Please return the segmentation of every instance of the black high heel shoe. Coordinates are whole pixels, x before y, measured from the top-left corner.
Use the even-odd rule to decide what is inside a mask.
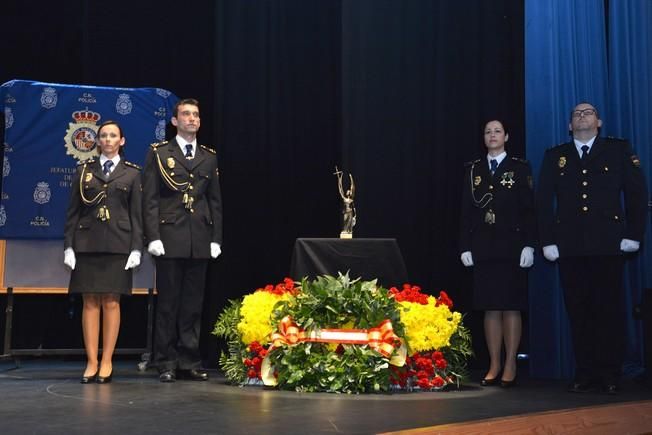
[[[82,376],[81,380],[80,381],[81,384],[87,384],[95,382],[97,380],[99,373],[99,367],[98,369],[94,375],[90,376]]]
[[[492,386],[496,386],[500,384],[501,380],[500,381],[501,376],[501,372],[499,372],[496,376],[496,377],[490,379],[486,378],[484,378],[480,381],[481,386],[487,387]]]
[[[517,379],[515,376],[511,381],[501,380],[500,382],[500,386],[503,388],[511,388],[516,386],[517,384]]]
[[[111,382],[112,380],[112,372],[106,377],[99,376],[99,372],[98,370],[98,375],[96,381],[99,384],[106,384]]]

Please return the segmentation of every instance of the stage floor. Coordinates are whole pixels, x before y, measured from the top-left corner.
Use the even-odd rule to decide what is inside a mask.
[[[83,361],[37,358],[23,361],[16,370],[12,361],[0,361],[0,431],[5,434],[23,433],[64,434],[150,434],[173,433],[202,434],[322,434],[330,433],[363,434],[397,431],[549,411],[601,406],[648,400],[652,400],[652,390],[632,382],[623,383],[623,392],[616,396],[594,393],[579,395],[565,392],[565,382],[519,378],[520,384],[511,390],[496,387],[482,388],[476,383],[469,384],[460,391],[432,393],[403,393],[353,396],[319,393],[303,394],[283,391],[265,390],[260,387],[235,387],[227,385],[218,372],[212,372],[209,382],[178,381],[173,384],[161,384],[154,369],[139,373],[136,361],[115,361],[113,383],[104,385],[78,383],[84,366]],[[646,430],[652,431],[652,420],[648,420],[650,426]]]

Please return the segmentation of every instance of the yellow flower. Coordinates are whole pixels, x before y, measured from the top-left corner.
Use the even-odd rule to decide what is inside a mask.
[[[288,300],[294,296],[288,294],[278,295],[265,291],[257,291],[244,297],[240,311],[240,315],[241,321],[238,323],[237,328],[245,345],[249,345],[252,341],[257,341],[261,344],[265,344],[269,342],[271,332],[277,327],[272,324],[271,314],[275,304],[282,300]]]
[[[436,297],[429,296],[427,305],[410,302],[399,302],[401,317],[401,321],[405,328],[405,336],[407,345],[411,352],[421,352],[443,348],[450,345],[450,337],[454,334],[457,329],[462,317],[459,312],[451,312],[449,308],[444,303],[436,307]]]

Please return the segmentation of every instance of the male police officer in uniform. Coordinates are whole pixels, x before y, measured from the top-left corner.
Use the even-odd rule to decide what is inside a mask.
[[[639,159],[632,151],[631,145],[624,140],[597,137],[602,124],[597,111],[591,104],[585,102],[577,105],[571,113],[569,128],[572,132],[573,141],[549,149],[545,154],[540,176],[537,204],[541,243],[545,258],[551,261],[559,260],[560,277],[570,322],[576,363],[575,377],[568,390],[572,392],[588,392],[600,387],[609,394],[617,394],[625,340],[623,293],[622,284],[624,261],[624,254],[638,251],[645,229],[647,190]]]
[[[177,136],[171,141],[152,144],[146,157],[143,178],[143,209],[145,237],[148,242],[148,252],[156,258],[156,281],[158,296],[154,345],[154,360],[158,367],[160,382],[173,382],[178,378],[205,380],[209,378],[205,371],[200,370],[201,362],[199,347],[200,324],[207,266],[209,258],[216,258],[221,253],[222,231],[222,207],[216,156],[212,149],[197,145],[197,133],[200,127],[199,102],[193,99],[183,99],[176,104],[172,121],[177,130]]]

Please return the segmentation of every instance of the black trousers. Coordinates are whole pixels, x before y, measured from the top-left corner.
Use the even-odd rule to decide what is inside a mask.
[[[186,370],[199,368],[202,364],[199,349],[200,325],[208,259],[194,259],[156,258],[156,284],[158,293],[155,319],[154,360],[158,367],[159,372],[176,369]]]
[[[585,256],[563,258],[559,260],[560,275],[566,307],[570,322],[576,366],[575,380],[582,382],[601,382],[607,384],[617,383],[620,377],[625,347],[625,315],[624,294],[622,282],[623,277],[624,261],[622,256]]]

